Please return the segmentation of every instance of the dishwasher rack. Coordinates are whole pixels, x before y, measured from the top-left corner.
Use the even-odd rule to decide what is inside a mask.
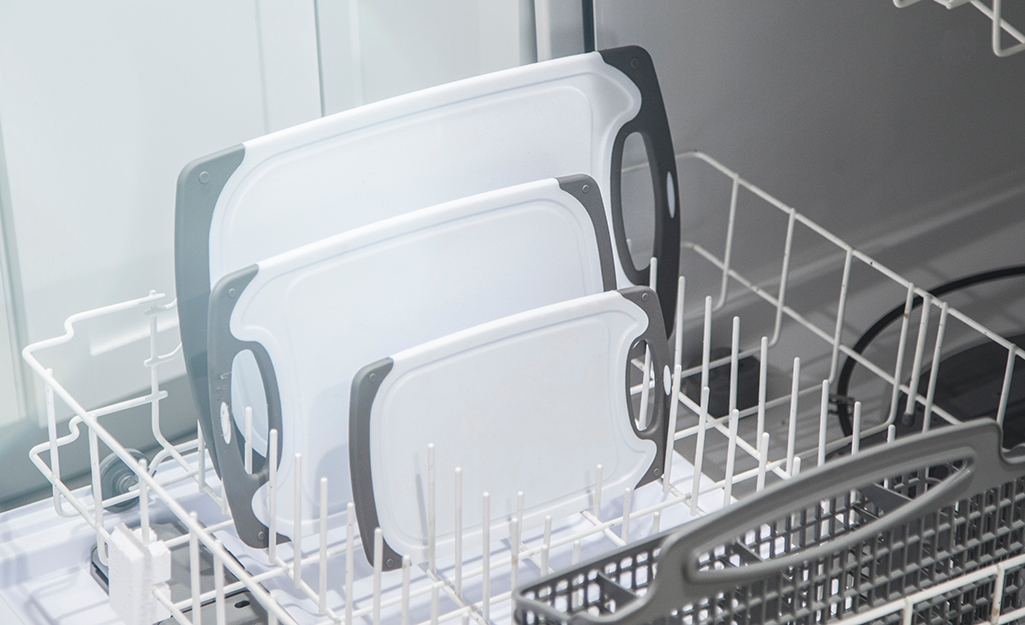
[[[992,413],[1003,422],[1016,361],[1025,358],[1025,351],[873,260],[705,153],[687,151],[676,159],[714,198],[713,208],[682,200],[679,208],[726,215],[706,240],[685,242],[677,306],[670,428],[677,453],[668,454],[661,480],[635,491],[611,492],[603,489],[599,464],[590,508],[565,519],[546,518],[543,527],[523,527],[521,512],[508,519],[488,519],[488,493],[462,493],[484,500],[483,545],[463,544],[457,522],[455,556],[414,563],[405,558],[398,572],[366,565],[350,502],[346,525],[330,528],[322,516],[318,534],[257,551],[241,543],[223,516],[200,517],[195,499],[209,500],[226,516],[227,504],[208,462],[201,430],[196,440],[174,445],[161,434],[159,367],[181,357],[181,345],[168,353],[157,353],[157,318],[175,315],[175,303],[159,293],[69,317],[64,335],[27,346],[22,354],[46,388],[48,440],[29,451],[34,464],[53,485],[53,506],[59,516],[79,517],[94,530],[99,559],[106,564],[108,544],[123,518],[103,508],[139,496],[142,528],[159,518],[177,520],[188,532],[167,546],[189,545],[191,597],[175,601],[159,583],[135,599],[183,624],[198,625],[201,605],[213,605],[221,623],[230,594],[246,589],[267,612],[269,623],[511,622],[515,588],[586,558],[592,558],[734,503],[738,497],[800,474],[802,465],[822,465],[835,454],[857,453],[872,435],[894,441],[899,414],[923,409],[922,429],[929,429],[932,415],[954,424],[958,419],[933,402],[939,361],[945,353],[982,341],[993,342],[1008,353],[1001,395]],[[131,400],[88,409],[45,367],[45,351],[74,340],[78,325],[131,312],[149,319],[149,392]],[[108,414],[149,404],[154,435],[161,448],[152,461],[137,460],[102,424]],[[897,294],[906,307],[893,348],[857,353],[844,337],[881,309],[877,300]],[[846,437],[830,417],[830,407],[847,399],[830,395],[841,356],[855,359],[867,374],[851,391],[863,400],[854,402],[853,434]],[[60,449],[78,439],[85,426],[92,468],[90,487],[74,492],[61,480]],[[131,492],[102,501],[99,441],[108,446],[139,479]],[[455,511],[437,510],[432,497],[436,480],[460,480],[461,475],[435,475],[428,446],[425,506],[430,537],[438,515],[462,513],[458,497]],[[641,356],[631,362],[637,384],[630,388],[639,407],[649,405],[652,385],[649,364]],[[213,556],[215,588],[201,593],[199,575],[201,547]],[[745,227],[758,232],[759,250],[776,249],[770,262],[753,256],[744,238]],[[67,433],[58,436],[57,398],[73,410]],[[491,541],[492,520],[508,523],[508,537]],[[270,464],[275,466],[276,432],[270,431]],[[530,501],[530,485],[523,485],[519,502]],[[378,553],[383,546],[379,529],[371,542]],[[915,297],[923,298],[919,314],[914,316]],[[326,479],[320,483],[322,500],[329,488]],[[757,340],[741,340],[741,327]],[[712,415],[715,401],[728,407]],[[700,305],[686,308],[686,294]],[[138,541],[154,541],[144,529]],[[978,575],[944,585],[973,582]],[[270,507],[277,497],[271,479]],[[903,395],[915,400],[902,409]],[[721,242],[721,256],[710,250]],[[715,340],[729,348],[713,349]]]
[[[992,0],[989,6],[982,0],[933,0],[948,9],[956,8],[969,3],[986,17],[991,23],[991,45],[993,53],[999,57],[1006,57],[1025,50],[1025,35],[1006,20],[1003,15],[1003,0]],[[899,8],[905,8],[920,1],[918,0],[893,0],[894,5]],[[1018,42],[1005,47],[1003,41],[1004,31]]]

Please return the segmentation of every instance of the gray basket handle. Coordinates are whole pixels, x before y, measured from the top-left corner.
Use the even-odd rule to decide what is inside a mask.
[[[626,606],[614,616],[617,623],[647,622],[689,603],[763,579],[770,575],[848,548],[875,535],[954,503],[965,494],[1007,481],[1022,474],[1022,465],[1009,465],[1000,454],[1000,429],[994,422],[984,421],[945,428],[885,445],[839,461],[767,489],[760,494],[687,526],[677,534],[667,539],[658,557],[659,569],[649,593],[639,601]],[[889,514],[850,533],[800,552],[735,568],[701,571],[697,568],[699,555],[742,535],[761,519],[779,519],[781,510],[801,510],[851,489],[871,484],[900,473],[963,459],[965,466],[919,497],[909,501]]]

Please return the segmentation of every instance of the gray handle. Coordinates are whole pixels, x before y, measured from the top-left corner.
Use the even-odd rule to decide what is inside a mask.
[[[247,350],[253,353],[259,370],[267,404],[268,428],[278,430],[277,454],[280,462],[283,436],[280,396],[272,360],[261,343],[237,340],[230,332],[230,317],[239,297],[258,272],[258,265],[253,265],[229,274],[217,283],[210,295],[209,320],[208,361],[210,404],[210,416],[213,424],[212,445],[217,449],[220,462],[220,475],[239,537],[250,547],[265,548],[268,544],[267,527],[257,519],[252,509],[252,499],[257,490],[269,480],[269,464],[265,459],[254,453],[252,473],[246,473],[244,463],[244,438],[230,412],[231,404],[232,365],[237,354]],[[222,405],[228,412],[228,426],[231,430],[230,442],[223,439],[220,426]],[[278,542],[286,542],[287,538],[279,535]]]
[[[622,158],[626,138],[636,132],[643,140],[648,155],[655,201],[655,242],[654,255],[661,269],[655,287],[661,301],[663,321],[666,335],[672,334],[674,320],[673,309],[676,299],[680,243],[680,226],[678,180],[675,157],[668,120],[654,64],[648,52],[639,46],[628,46],[599,51],[603,60],[623,73],[635,84],[641,93],[641,106],[636,116],[621,127],[613,143],[611,158],[610,203],[613,233],[624,274],[635,285],[649,284],[650,266],[640,270],[635,268],[627,247],[622,204]]]
[[[179,329],[187,375],[197,408],[198,418],[205,440],[212,440],[214,433],[209,402],[207,338],[210,289],[210,228],[216,203],[225,184],[244,159],[244,147],[239,145],[193,161],[184,167],[178,179],[176,195],[174,245],[175,285],[178,305]],[[220,475],[219,461],[215,445],[209,447],[214,470]]]
[[[635,343],[644,342],[649,346],[654,373],[654,391],[652,419],[643,430],[638,428],[635,420],[631,415],[630,422],[635,433],[639,438],[653,441],[657,447],[656,458],[637,485],[639,487],[656,480],[662,475],[667,449],[667,438],[669,403],[670,399],[666,393],[672,391],[666,387],[664,372],[670,361],[669,347],[663,322],[659,298],[655,291],[647,287],[632,287],[618,291],[622,296],[639,306],[648,316],[648,326],[643,334],[635,339]],[[627,376],[626,385],[627,402],[630,402],[630,382]]]

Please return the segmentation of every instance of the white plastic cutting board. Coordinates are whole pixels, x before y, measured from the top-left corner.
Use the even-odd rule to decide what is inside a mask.
[[[629,134],[640,133],[648,149],[655,203],[655,254],[663,267],[678,267],[679,242],[675,158],[653,62],[643,48],[627,47],[553,60],[480,76],[371,104],[261,137],[189,164],[179,176],[176,210],[176,284],[183,350],[204,428],[210,428],[206,369],[207,304],[211,286],[230,272],[329,236],[434,204],[544,178],[586,174],[595,179],[606,202],[606,216],[617,252],[614,256],[618,287],[648,283],[648,271],[633,268],[618,207],[623,144]],[[663,302],[675,302],[676,279],[671,270],[660,276],[657,290]]]
[[[330,513],[343,512],[350,498],[348,436],[349,390],[354,374],[367,363],[447,334],[515,313],[615,288],[610,244],[594,182],[584,175],[529,183],[436,206],[385,220],[293,250],[224,277],[211,293],[210,360],[211,401],[230,437],[213,436],[222,464],[222,476],[240,536],[250,544],[266,543],[258,537],[268,521],[265,487],[254,499],[252,494],[267,481],[267,465],[258,457],[255,476],[241,471],[242,433],[239,423],[247,405],[254,407],[255,432],[268,432],[268,422],[281,431],[278,477],[278,530],[287,537],[293,534],[294,453],[303,453],[303,519],[313,522],[318,516],[319,478],[330,479]],[[239,386],[248,386],[251,403],[237,405]],[[265,362],[260,386],[260,371],[243,365],[243,359]],[[257,391],[261,385],[268,390],[266,403]]]
[[[505,536],[517,510],[517,492],[525,492],[524,528],[543,523],[546,514],[556,518],[593,506],[597,464],[603,465],[603,490],[615,495],[658,477],[665,451],[663,370],[668,349],[654,291],[639,287],[580,298],[493,321],[404,351],[364,368],[354,379],[350,427],[353,491],[365,552],[372,555],[374,528],[381,527],[386,545],[383,567],[397,568],[406,554],[416,563],[428,558],[428,444],[434,444],[437,556],[451,555],[454,536],[455,468],[462,468],[464,542],[479,546],[482,527],[482,493],[489,492],[492,540]],[[629,407],[628,362],[630,347],[641,337],[653,344],[656,377],[656,414],[644,432],[638,431]]]

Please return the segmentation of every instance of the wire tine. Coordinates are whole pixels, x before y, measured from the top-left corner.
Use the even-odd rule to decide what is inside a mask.
[[[694,476],[692,482],[692,488],[690,504],[692,516],[697,516],[698,512],[698,498],[703,465],[704,448],[707,425],[709,397],[710,390],[708,386],[703,386],[701,394],[701,400],[695,452],[694,469]]]
[[[373,569],[373,586],[372,609],[372,621],[374,625],[380,625],[381,609],[381,580],[383,565],[383,536],[381,528],[377,526],[374,530],[373,550],[374,548]]]
[[[632,495],[633,489],[628,486],[625,490],[623,500],[623,511],[621,525],[621,537],[625,543],[629,541],[630,518],[632,501]]]
[[[189,535],[190,576],[191,586],[191,601],[192,605],[191,614],[191,621],[192,625],[201,625],[201,564],[198,537],[195,530],[190,527]],[[189,514],[195,525],[199,523],[197,513],[194,511]]]
[[[551,572],[548,565],[548,561],[550,553],[551,535],[552,519],[551,515],[547,515],[545,518],[543,538],[542,540],[541,563],[541,575],[547,575]]]
[[[1001,393],[998,408],[996,420],[999,425],[1003,426],[1010,390],[1011,382],[1014,371],[1014,367],[1016,355],[1016,348],[1012,345],[1008,352]]]
[[[829,409],[829,387],[830,383],[828,379],[822,381],[821,388],[819,430],[818,436],[817,459],[817,466],[821,466],[825,463]]]
[[[735,409],[730,413],[729,426],[729,439],[727,452],[726,473],[724,480],[724,490],[723,507],[729,506],[732,498],[732,491],[735,467],[737,440],[737,432],[739,417],[739,411]]]
[[[678,280],[677,299],[675,313],[675,321],[674,326],[675,330],[674,361],[674,368],[682,365],[683,333],[683,321],[686,281],[684,276],[680,276]]]
[[[514,517],[510,522],[510,546],[511,588],[515,589],[518,585],[519,559],[520,527],[519,519]]]
[[[737,392],[739,369],[739,359],[738,359],[740,335],[740,316],[733,316],[730,365],[729,396],[729,413],[737,408]]]
[[[915,287],[912,283],[908,283],[904,313],[902,319],[900,336],[893,378],[894,382],[892,386],[890,408],[887,423],[892,423],[896,416],[897,405],[899,394],[900,380],[902,376],[903,364],[909,327],[911,313],[913,306],[914,291]]]
[[[680,401],[679,396],[682,380],[682,372],[680,364],[676,364],[673,375],[671,396],[673,399],[670,407],[669,424],[666,435],[667,440],[666,445],[662,481],[663,485],[663,493],[668,493],[670,489],[672,467],[675,454],[675,439]]]
[[[245,430],[244,453],[244,469],[247,474],[252,474],[253,449],[252,445],[253,427],[253,411],[251,406],[246,406],[244,414],[244,426]]]
[[[837,370],[842,333],[846,307],[846,301],[849,288],[850,275],[853,253],[853,248],[848,246],[846,252],[835,326],[832,346],[832,351],[830,363],[830,372],[828,378],[831,381],[835,379]]]
[[[268,438],[268,466],[269,474],[268,481],[269,507],[268,534],[268,558],[273,563],[276,559],[276,548],[277,534],[276,530],[277,518],[277,497],[278,433],[278,429],[271,429]]]
[[[702,353],[701,378],[701,384],[702,388],[707,387],[709,383],[709,367],[711,344],[711,324],[712,302],[711,296],[706,296],[705,300],[703,334]]]
[[[435,447],[433,443],[427,445],[427,451],[428,465],[427,469],[428,481],[428,499],[427,503],[428,511],[427,517],[428,529],[428,544],[429,570],[436,573],[436,504],[435,481]]]
[[[727,298],[732,250],[734,235],[734,231],[739,185],[739,176],[734,174],[733,179],[728,217],[727,232],[723,258],[723,267],[720,288],[719,299],[715,306],[715,310],[719,310],[724,304]]]
[[[327,550],[328,500],[328,477],[322,477],[320,481],[320,531],[319,540],[320,544],[319,555],[319,577],[318,608],[320,613],[323,614],[327,612],[327,567],[328,563]]]
[[[851,456],[856,455],[860,450],[860,442],[862,426],[862,405],[860,401],[856,401],[854,405],[851,447]]]
[[[292,574],[293,584],[296,589],[301,588],[302,579],[301,572],[302,548],[301,550],[302,534],[302,457],[301,453],[296,453],[294,458],[295,476],[294,490],[293,527],[293,570]]]
[[[217,625],[225,625],[226,621],[225,606],[224,575],[224,570],[223,563],[219,554],[222,546],[221,542],[218,538],[215,542],[217,548],[213,554],[214,566],[215,588],[215,599],[216,619]]]
[[[402,584],[401,607],[401,625],[409,625],[410,579],[410,560],[408,556],[403,556],[402,561]]]
[[[924,296],[920,318],[920,322],[913,361],[912,374],[909,389],[909,393],[905,408],[905,424],[911,425],[917,404],[918,389],[923,358],[928,329],[932,298],[928,294]]]
[[[486,623],[490,622],[490,606],[491,596],[490,586],[491,578],[490,555],[491,550],[490,537],[491,522],[490,513],[490,493],[484,492],[482,496],[482,541],[483,545],[482,556],[483,579],[482,580],[483,594],[482,598],[483,618]],[[550,531],[550,518],[549,516],[548,526]]]
[[[759,440],[759,461],[756,485],[756,492],[760,492],[764,488],[767,469],[768,457],[768,452],[770,440],[770,436],[768,432],[763,432]]]
[[[792,473],[792,465],[795,452],[796,434],[796,426],[798,407],[798,401],[800,389],[800,380],[801,362],[799,357],[795,357],[793,365],[792,384],[790,403],[786,460],[786,471],[788,475]]]
[[[353,592],[354,576],[354,543],[355,515],[354,504],[350,502],[347,505],[346,517],[347,525],[347,532],[346,553],[345,557],[346,565],[345,598],[345,625],[351,625],[353,618],[353,604],[354,596]]]
[[[757,423],[757,438],[761,439],[761,435],[765,430],[765,421],[766,405],[768,357],[768,337],[762,336],[760,344],[760,359],[758,400]]]
[[[946,301],[941,304],[941,309],[934,348],[929,380],[922,427],[922,432],[929,431],[930,426],[938,372],[941,364],[941,357],[949,307]]]
[[[786,238],[785,242],[779,289],[778,291],[776,313],[774,328],[773,337],[770,341],[770,346],[775,346],[778,342],[781,336],[782,320],[783,310],[785,305],[786,291],[788,280],[795,222],[797,213],[795,209],[790,208]]]
[[[461,467],[456,467],[454,473],[455,484],[454,497],[455,501],[454,520],[454,584],[456,594],[462,595],[462,541],[463,519],[462,484],[462,471]]]

